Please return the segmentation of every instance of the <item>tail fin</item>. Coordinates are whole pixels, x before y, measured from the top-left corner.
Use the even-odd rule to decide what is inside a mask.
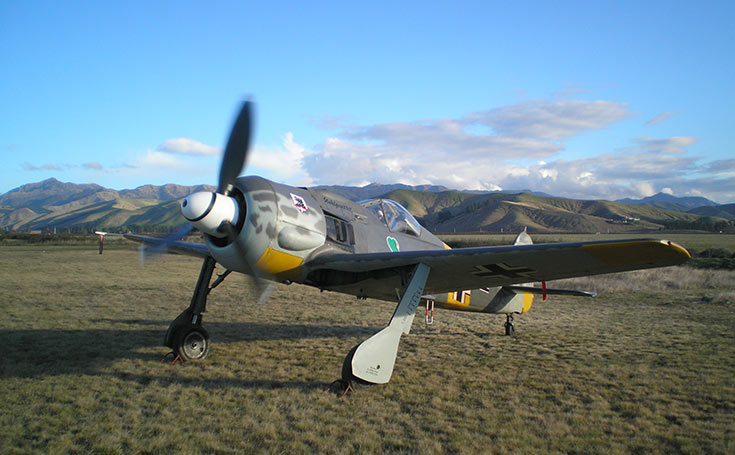
[[[526,292],[522,292],[513,300],[517,300],[522,305],[519,313],[525,313],[530,310],[533,300],[533,294]],[[534,244],[530,236],[527,231],[527,227],[524,227],[524,229],[517,237],[514,242],[514,245],[529,245]],[[532,287],[534,283],[526,283],[519,285],[522,287]]]
[[[527,232],[527,227],[524,227],[524,229],[517,237],[514,242],[514,245],[529,245],[533,244],[533,242],[530,236]]]

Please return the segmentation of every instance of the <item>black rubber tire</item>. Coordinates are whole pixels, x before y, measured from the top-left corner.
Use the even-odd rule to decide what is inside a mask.
[[[210,346],[208,332],[203,328],[198,326],[180,331],[176,345],[176,350],[180,356],[185,361],[197,361],[205,359],[208,355]]]
[[[364,386],[376,385],[366,381],[353,375],[351,363],[355,353],[360,344],[358,344],[351,349],[346,356],[343,363],[342,370],[342,380],[351,385],[353,389]]]

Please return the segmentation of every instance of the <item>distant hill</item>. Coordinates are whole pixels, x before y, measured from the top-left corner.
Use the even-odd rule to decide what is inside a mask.
[[[96,184],[85,184],[63,183],[54,178],[51,178],[40,182],[23,185],[0,196],[0,206],[15,208],[22,208],[41,209],[51,207],[66,207],[70,204],[83,205],[91,203],[116,199],[156,199],[162,201],[167,201],[182,198],[195,191],[214,191],[215,187],[207,185],[187,186],[168,184],[162,186],[146,185],[133,189],[119,191],[108,189]]]
[[[455,192],[435,193],[419,193],[406,190],[390,192],[386,197],[397,200],[417,216],[425,227],[435,232],[517,232],[525,227],[534,232],[608,232],[613,233],[661,230],[675,224],[680,228],[684,226],[696,226],[700,216],[693,214],[661,209],[645,205],[632,205],[607,201],[594,201],[547,197],[526,193],[511,194],[495,193],[476,195]]]
[[[641,199],[632,199],[628,198],[617,200],[616,202],[635,205],[648,205],[662,209],[686,212],[699,207],[710,207],[717,206],[718,204],[704,197],[678,197],[664,193],[659,193],[655,195]]]
[[[400,203],[405,207],[415,216],[423,219],[439,213],[444,210],[460,206],[465,200],[477,197],[477,195],[454,190],[450,191],[436,192],[430,193],[404,189],[390,192],[384,195],[386,198],[395,200]]]
[[[577,233],[600,232],[642,232],[663,229],[695,229],[711,231],[735,230],[735,204],[699,206],[690,213],[658,207],[652,201],[632,204],[618,202],[566,199],[530,192],[463,192],[430,185],[420,186],[371,184],[364,187],[324,186],[315,188],[328,190],[353,200],[383,197],[395,199],[407,208],[430,230],[436,232],[518,232],[527,226],[531,232],[562,232]],[[95,229],[146,231],[168,231],[186,223],[179,210],[179,199],[196,191],[214,191],[215,187],[206,185],[188,186],[169,184],[161,186],[147,185],[132,189],[118,191],[91,184],[62,183],[53,178],[40,182],[24,185],[0,196],[0,228],[19,231],[56,229],[62,232],[89,232]],[[679,199],[678,204],[713,203],[703,198],[673,198],[663,194],[669,205]]]
[[[52,178],[43,181],[24,185],[0,196],[0,206],[18,209],[23,208],[34,210],[44,210],[44,207],[62,206],[71,202],[85,199],[94,202],[95,195],[99,195],[98,200],[109,200],[110,196],[105,194],[108,190],[96,184],[82,184],[64,183]]]
[[[188,186],[169,184],[161,186],[147,185],[130,190],[117,191],[94,184],[84,184],[64,183],[52,178],[40,182],[24,185],[0,196],[0,228],[12,230],[41,230],[47,228],[59,228],[67,230],[86,230],[105,227],[139,226],[149,228],[154,227],[164,230],[186,223],[178,208],[178,200],[195,191],[214,191],[215,187],[206,185]]]
[[[118,193],[122,198],[145,199],[155,199],[163,201],[168,201],[181,199],[194,192],[201,191],[215,191],[217,187],[208,185],[185,186],[174,184],[168,184],[161,186],[145,185],[132,190],[122,190]]]
[[[725,205],[711,206],[704,206],[698,207],[689,211],[691,213],[696,214],[702,216],[717,217],[735,221],[735,204],[723,204]]]

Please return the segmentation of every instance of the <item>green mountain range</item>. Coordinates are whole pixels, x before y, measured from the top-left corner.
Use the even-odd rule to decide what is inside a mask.
[[[627,204],[609,201],[581,200],[540,196],[528,193],[493,193],[477,195],[457,192],[427,193],[400,190],[387,194],[389,198],[397,200],[418,217],[423,225],[434,232],[517,232],[526,227],[532,232],[601,233],[615,233],[653,231],[675,228],[686,229],[714,230],[715,226],[728,229],[732,223],[723,218],[704,217],[696,214],[658,208],[651,205]]]
[[[699,201],[666,195],[666,207],[685,207],[702,203],[688,211],[662,209],[661,198],[652,197],[648,204],[638,200],[631,203],[560,198],[527,192],[510,193],[504,192],[483,193],[455,191],[436,186],[411,187],[406,185],[371,185],[364,187],[321,187],[354,200],[383,196],[398,201],[416,216],[424,226],[434,232],[517,232],[526,227],[532,232],[587,233],[615,233],[655,231],[665,229],[679,229],[735,232],[735,204],[719,205],[703,198]],[[179,210],[179,200],[194,191],[215,191],[213,186],[147,185],[131,190],[117,191],[93,184],[62,183],[54,178],[40,182],[24,185],[0,196],[0,229],[17,231],[89,232],[98,229],[111,231],[166,232],[186,223]]]
[[[167,231],[186,222],[179,212],[179,200],[194,191],[215,191],[215,187],[206,185],[186,186],[171,184],[160,186],[147,185],[131,190],[118,191],[105,188],[95,184],[82,184],[64,183],[52,178],[41,182],[24,185],[0,196],[0,228],[13,231],[58,230],[65,232],[84,232],[97,229],[124,230]]]

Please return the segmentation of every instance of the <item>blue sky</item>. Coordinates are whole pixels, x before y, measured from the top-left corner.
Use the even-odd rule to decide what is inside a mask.
[[[530,189],[578,199],[643,197],[662,191],[678,196],[701,195],[722,203],[735,202],[735,89],[735,16],[733,2],[371,2],[361,5],[348,2],[40,2],[0,2],[0,149],[4,164],[0,170],[0,193],[51,177],[74,183],[95,183],[117,189],[164,183],[193,184],[216,182],[221,150],[240,100],[249,95],[257,102],[256,134],[246,174],[257,174],[293,185],[390,183],[439,184],[458,189]]]

